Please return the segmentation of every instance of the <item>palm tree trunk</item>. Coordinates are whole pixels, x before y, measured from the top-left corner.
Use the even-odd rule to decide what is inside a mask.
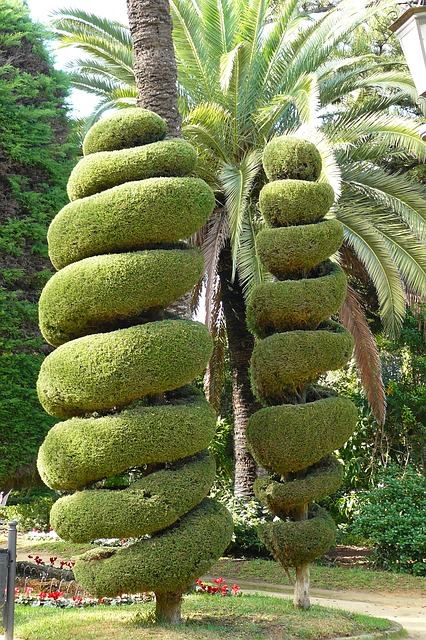
[[[246,434],[247,421],[250,415],[260,408],[255,401],[251,389],[249,374],[249,364],[255,340],[246,327],[245,304],[243,293],[237,277],[232,283],[232,260],[230,247],[228,243],[222,251],[219,262],[219,272],[221,281],[222,299],[226,323],[232,379],[232,397],[234,421],[234,459],[235,469],[234,492],[235,498],[242,499],[253,498],[253,484],[256,477],[256,464],[248,449]]]
[[[170,12],[169,0],[127,0],[128,17],[133,46],[134,62],[133,66],[138,92],[137,105],[152,110],[165,119],[168,124],[168,137],[180,137],[181,118],[178,108],[177,79],[177,71],[172,34],[172,22]],[[168,307],[167,311],[187,320],[191,317],[190,304],[191,296],[190,292]]]
[[[134,57],[134,69],[138,91],[137,105],[153,110],[165,119],[169,126],[169,137],[178,137],[180,133],[181,119],[178,109],[177,90],[177,72],[172,35],[172,24],[168,0],[127,0],[128,16],[133,45]]]

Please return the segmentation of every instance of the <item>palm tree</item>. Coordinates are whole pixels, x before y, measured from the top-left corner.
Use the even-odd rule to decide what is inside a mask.
[[[166,120],[169,126],[168,135],[174,138],[180,134],[181,119],[178,108],[177,93],[177,74],[172,35],[172,26],[170,13],[169,0],[127,0],[128,15],[134,55],[133,60],[133,69],[138,91],[137,105],[155,111]]]
[[[235,495],[250,496],[255,467],[245,445],[245,419],[255,408],[247,373],[253,342],[245,326],[245,300],[254,285],[268,276],[261,267],[256,248],[256,232],[263,224],[256,207],[257,197],[264,180],[259,157],[266,141],[276,134],[287,132],[312,139],[321,150],[324,165],[322,179],[330,182],[339,198],[331,213],[344,224],[345,243],[341,254],[337,256],[351,278],[373,284],[382,324],[391,336],[398,332],[405,314],[406,294],[426,295],[425,188],[388,168],[397,163],[409,166],[426,159],[426,145],[421,139],[419,122],[406,108],[417,100],[412,79],[401,59],[389,59],[372,54],[350,55],[350,38],[366,29],[372,17],[393,7],[393,0],[342,0],[333,8],[313,20],[299,9],[299,0],[283,0],[278,4],[268,0],[170,0],[174,26],[173,34],[178,68],[180,110],[184,117],[182,131],[199,149],[199,172],[216,189],[217,203],[215,214],[198,238],[206,255],[205,292],[207,319],[217,341],[209,377],[211,396],[217,395],[220,368],[226,343],[232,370],[236,452]],[[56,12],[53,24],[64,45],[78,46],[87,56],[70,64],[74,86],[99,95],[99,106],[95,118],[106,108],[122,108],[134,99],[134,88],[124,64],[128,51],[123,27],[77,10]],[[359,295],[351,289],[340,317],[356,337],[356,358],[370,404],[379,423],[384,423],[386,406],[377,351]]]

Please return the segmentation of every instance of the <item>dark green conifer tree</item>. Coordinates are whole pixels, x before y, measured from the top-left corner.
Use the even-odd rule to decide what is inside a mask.
[[[46,349],[37,327],[37,301],[41,288],[51,274],[47,257],[46,230],[57,209],[66,201],[66,182],[71,160],[76,152],[76,146],[69,142],[69,127],[65,105],[68,87],[65,75],[54,70],[44,42],[46,35],[40,26],[32,22],[26,7],[21,0],[3,0],[0,4],[0,491],[34,482],[35,464],[38,448],[53,421],[41,410],[34,387]]]

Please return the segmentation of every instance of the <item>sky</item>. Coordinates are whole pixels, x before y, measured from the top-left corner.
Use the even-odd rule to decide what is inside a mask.
[[[122,22],[127,24],[127,19],[126,0],[27,0],[27,2],[32,18],[46,25],[49,25],[50,14],[54,11],[63,8],[82,8],[97,15]],[[72,90],[70,98],[70,103],[73,117],[86,117],[92,112],[96,103],[96,98],[78,90]],[[70,50],[64,50],[57,47],[52,43],[52,52],[55,62],[55,66],[60,69],[64,69],[66,65],[72,58],[75,54]]]

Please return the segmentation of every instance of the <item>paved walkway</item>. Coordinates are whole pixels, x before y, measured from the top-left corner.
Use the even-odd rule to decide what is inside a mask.
[[[312,599],[313,604],[342,609],[353,612],[367,614],[372,616],[386,618],[399,623],[408,631],[410,640],[426,640],[426,599],[422,599],[417,596],[402,595],[393,593],[386,594],[363,591],[333,591],[311,588]],[[227,582],[236,581],[245,593],[260,593],[277,597],[292,598],[292,587],[275,585],[259,581],[251,582],[227,577]]]

